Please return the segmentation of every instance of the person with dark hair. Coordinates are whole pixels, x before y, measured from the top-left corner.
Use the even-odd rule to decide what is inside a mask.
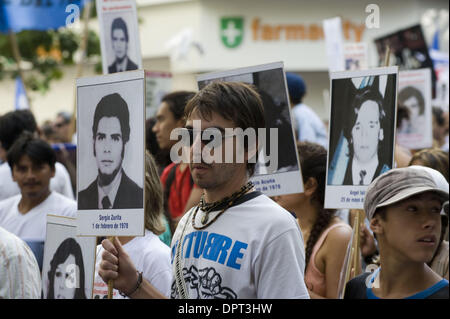
[[[408,86],[403,88],[399,91],[398,98],[398,103],[399,107],[402,106],[407,108],[408,112],[408,121],[403,120],[399,128],[398,133],[410,134],[411,133],[420,133],[424,126],[424,119],[425,103],[424,98],[421,92],[416,88],[412,86]]]
[[[127,26],[125,21],[120,17],[114,19],[111,26],[111,35],[112,47],[115,54],[115,61],[108,68],[108,73],[112,73],[125,71],[134,70],[138,69],[138,67],[127,55],[129,39]]]
[[[357,92],[355,97],[351,106],[349,125],[344,127],[344,137],[347,139],[349,147],[349,159],[343,183],[343,185],[369,185],[373,178],[390,169],[389,163],[383,161],[380,155],[380,149],[379,144],[384,138],[384,126],[385,112],[383,106],[383,99],[378,89],[368,86]]]
[[[75,217],[76,213],[76,202],[58,193],[51,191],[49,186],[51,177],[55,176],[55,166],[56,156],[53,150],[47,143],[42,140],[35,138],[30,133],[25,133],[19,137],[9,150],[7,155],[8,163],[12,170],[13,179],[19,186],[21,194],[11,197],[0,202],[0,226],[11,232],[26,241],[45,241],[46,229],[46,216],[48,213],[65,216]]]
[[[257,130],[265,127],[264,112],[262,101],[253,86],[244,83],[224,82],[212,82],[200,90],[188,103],[185,110],[187,120],[182,137],[189,136],[190,143],[189,162],[194,182],[205,191],[199,204],[184,215],[180,221],[172,241],[173,275],[171,298],[224,299],[249,298],[309,298],[304,281],[304,256],[302,235],[299,227],[292,215],[263,194],[254,190],[254,185],[247,180],[253,174],[256,163],[249,162],[258,152],[257,140],[244,142],[238,138],[235,128]],[[165,297],[147,281],[137,274],[134,266],[118,239],[113,242],[106,239],[102,243],[104,249],[99,274],[105,282],[113,279],[115,288],[134,298],[161,298]],[[223,133],[228,127],[235,133],[213,138],[221,145],[229,143],[244,150],[244,161],[240,163],[236,161],[224,163],[225,153],[221,152],[222,158],[209,163],[193,161],[210,147],[204,144],[209,135],[193,130],[194,121],[200,121],[200,130],[217,130]]]
[[[46,299],[86,299],[85,288],[85,275],[83,257],[81,248],[77,241],[73,238],[66,238],[59,246],[55,252],[50,264],[50,269],[48,273],[48,286]]]
[[[194,185],[189,167],[187,163],[174,163],[170,162],[163,170],[161,174],[161,181],[164,189],[165,209],[170,215],[172,235],[178,222],[185,212],[197,204],[203,191]],[[162,99],[156,115],[156,122],[152,129],[156,136],[157,141],[162,153],[169,154],[172,147],[177,141],[169,138],[174,129],[183,127],[185,123],[184,111],[187,103],[196,93],[188,91],[175,91],[164,96]]]
[[[145,233],[143,237],[119,237],[120,242],[123,244],[123,248],[127,253],[136,267],[137,271],[142,272],[142,276],[158,290],[166,296],[170,296],[170,291],[172,279],[172,270],[169,246],[163,243],[158,236],[164,232],[165,226],[162,219],[163,215],[163,193],[161,185],[154,160],[150,153],[146,151],[145,171]],[[104,249],[98,244],[94,284],[94,299],[103,299],[107,297],[108,288],[101,278],[98,273],[102,259],[101,259]],[[113,299],[125,298],[128,296],[121,294],[118,290],[113,290]]]
[[[409,163],[409,166],[416,165],[428,167],[440,172],[448,182],[449,180],[449,158],[447,153],[440,149],[436,148],[429,149],[424,149],[414,154]],[[441,234],[438,247],[431,261],[427,263],[435,272],[444,278],[449,279],[449,256],[448,227],[448,214],[441,214]]]
[[[12,174],[12,169],[6,161],[8,151],[21,134],[27,131],[28,132],[37,136],[37,125],[33,114],[28,110],[15,110],[0,116],[0,162],[4,161],[0,166],[0,200],[2,200],[20,194],[20,189],[16,182],[13,181]],[[50,179],[50,190],[55,191],[73,200],[74,195],[69,174],[66,168],[60,163],[56,161],[55,168],[55,176]]]
[[[98,170],[98,175],[92,183],[85,189],[79,192],[78,197],[78,209],[84,210],[91,209],[108,209],[143,208],[143,190],[131,179],[126,175],[122,167],[125,153],[125,147],[130,137],[129,111],[126,101],[117,93],[113,93],[105,96],[100,100],[95,109],[92,129],[93,143],[93,151]]]
[[[448,212],[449,186],[444,177],[437,171],[427,167],[419,166],[408,166],[410,167],[392,169],[377,177],[368,187],[364,201],[364,209],[371,228],[378,242],[381,266],[372,272],[367,272],[352,279],[346,285],[344,299],[449,299],[449,282],[434,272],[427,264],[432,258],[438,246],[438,241],[441,234],[441,215],[443,211]]]
[[[348,244],[351,238],[352,230],[350,226],[335,216],[335,210],[324,209],[327,150],[318,144],[307,142],[298,142],[298,149],[302,172],[304,188],[304,193],[275,196],[274,200],[285,209],[295,213],[306,243],[305,252],[305,281],[311,298],[337,298],[340,275],[344,261]]]
[[[303,103],[303,99],[306,93],[306,85],[302,77],[298,74],[287,72],[286,77],[290,102],[292,110],[293,122],[296,125],[297,141],[307,141],[317,143],[326,148],[328,147],[327,131],[323,122],[310,107]]]

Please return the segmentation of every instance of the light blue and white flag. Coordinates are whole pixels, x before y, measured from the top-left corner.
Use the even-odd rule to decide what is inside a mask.
[[[28,99],[27,98],[24,85],[20,77],[18,77],[20,76],[16,77],[16,85],[15,104],[15,109],[18,110],[29,109]]]

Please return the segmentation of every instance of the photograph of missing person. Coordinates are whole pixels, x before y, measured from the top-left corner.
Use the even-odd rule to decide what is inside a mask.
[[[103,96],[96,106],[95,109],[92,128],[93,144],[93,152],[98,170],[98,174],[95,180],[86,188],[78,193],[78,209],[83,209],[138,208],[142,207],[143,189],[136,184],[133,180],[129,178],[123,169],[122,165],[124,158],[126,145],[129,141],[130,137],[130,121],[129,108],[126,102],[119,93],[112,93]]]
[[[266,126],[264,130],[265,134],[265,144],[259,146],[258,158],[254,174],[252,178],[257,188],[270,196],[293,193],[298,193],[303,191],[300,168],[291,119],[284,72],[282,62],[269,64],[203,75],[198,77],[198,83],[199,89],[214,81],[244,82],[253,85],[261,97],[264,108]],[[274,131],[276,135],[271,136]],[[291,176],[292,180],[287,177]]]
[[[396,105],[397,75],[391,68],[380,68],[375,70],[348,72],[339,72],[332,75],[331,88],[330,132],[327,179],[326,199],[339,198],[338,202],[327,208],[359,208],[365,189],[375,178],[393,167]],[[355,200],[357,207],[333,207],[344,204],[349,205],[348,200],[352,200],[351,195],[359,195],[359,201]],[[341,188],[336,186],[350,186]],[[345,198],[344,194],[351,196]]]
[[[110,75],[81,78],[77,80],[77,104],[78,108],[77,127],[77,138],[79,142],[77,150],[77,192],[78,216],[81,224],[93,231],[131,231],[131,225],[124,220],[125,215],[137,214],[139,221],[135,220],[142,228],[134,226],[143,233],[143,200],[144,164],[145,81],[143,69],[137,71],[117,73]],[[116,226],[108,214],[119,214],[121,223]],[[83,214],[84,210],[91,215],[102,214],[101,218],[87,217]],[[92,210],[99,214],[92,214]]]
[[[399,114],[397,132],[397,143],[409,149],[416,149],[432,147],[432,127],[431,104],[431,69],[421,69],[417,70],[399,71],[399,77],[398,102]]]
[[[128,55],[128,47],[129,41],[128,28],[126,23],[121,17],[117,17],[112,21],[111,28],[111,43],[115,58],[114,62],[108,66],[108,73],[112,73],[126,71],[134,70],[138,69],[138,65],[131,60]]]
[[[94,237],[90,237],[82,238],[76,237],[76,224],[75,219],[58,216],[47,215],[47,234],[44,254],[42,278],[43,282],[42,287],[42,299],[90,299],[92,295],[93,276],[95,261],[94,263],[96,245],[96,241]]]
[[[142,65],[139,38],[139,32],[137,22],[137,15],[134,1],[127,1],[128,6],[122,5],[120,7],[114,6],[110,3],[104,0],[97,0],[97,11],[99,14],[99,23],[101,27],[101,41],[103,65],[103,72],[104,74],[135,70],[139,69]],[[103,10],[100,8],[108,8],[108,10]],[[123,8],[128,7],[128,9]]]

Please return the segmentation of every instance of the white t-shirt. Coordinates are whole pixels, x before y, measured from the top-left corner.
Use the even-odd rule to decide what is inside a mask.
[[[70,178],[69,174],[66,168],[61,163],[57,162],[55,164],[55,176],[50,179],[50,190],[57,192],[71,199],[75,199],[74,196]],[[17,183],[13,180],[11,170],[9,164],[6,162],[0,165],[0,201],[5,199],[21,193],[20,189]]]
[[[18,206],[22,196],[21,194],[14,196],[0,202],[0,226],[24,240],[35,241],[45,241],[46,235],[46,230],[47,214],[60,215],[70,217],[76,217],[77,206],[75,201],[55,192],[51,192],[49,196],[41,203],[25,214],[19,213]]]
[[[129,242],[123,245],[123,247],[131,259],[136,268],[139,272],[143,271],[143,278],[146,280],[162,293],[168,297],[170,296],[170,287],[172,280],[172,269],[170,261],[170,248],[159,239],[155,234],[146,229],[144,237],[135,237]],[[97,249],[93,296],[94,299],[106,299],[108,289],[107,285],[98,274],[100,263],[102,259],[102,254],[104,250],[102,246],[98,244]],[[126,298],[119,294],[119,290],[113,289],[113,299],[121,299]]]
[[[31,250],[25,242],[13,234],[0,227],[0,299],[40,299],[41,295],[41,277],[39,268],[35,257]]]
[[[262,299],[285,298],[310,298],[304,280],[305,261],[303,239],[299,226],[291,214],[266,196],[258,192],[245,194],[242,203],[238,200],[237,204],[228,209],[213,223],[203,230],[195,230],[191,224],[196,206],[183,216],[174,235],[172,242],[173,270],[176,275],[176,251],[184,225],[187,223],[183,239],[182,264],[182,272],[190,299],[235,298]],[[174,277],[172,285],[171,298],[179,298]],[[204,213],[199,209],[194,224],[199,227]],[[220,211],[210,213],[209,220],[210,222]]]

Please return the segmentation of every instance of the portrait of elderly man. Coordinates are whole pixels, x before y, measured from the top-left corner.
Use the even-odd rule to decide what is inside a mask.
[[[138,65],[133,62],[128,56],[128,48],[129,38],[127,26],[124,20],[120,17],[113,20],[111,27],[111,38],[112,46],[115,56],[115,60],[108,68],[108,73],[113,73],[134,70],[138,69]]]
[[[383,161],[382,150],[380,151],[382,143],[385,137],[384,125],[386,114],[383,107],[383,98],[376,86],[368,86],[357,91],[351,107],[349,125],[344,128],[344,137],[347,139],[349,148],[349,158],[344,178],[343,185],[369,185],[374,178],[384,172],[390,169],[391,164],[387,161]]]
[[[104,96],[98,103],[95,110],[92,129],[93,139],[93,153],[95,158],[98,171],[98,175],[94,181],[85,189],[78,193],[78,209],[110,209],[143,208],[143,189],[127,176],[122,166],[125,153],[125,147],[130,138],[129,110],[126,102],[118,93],[114,93]]]

